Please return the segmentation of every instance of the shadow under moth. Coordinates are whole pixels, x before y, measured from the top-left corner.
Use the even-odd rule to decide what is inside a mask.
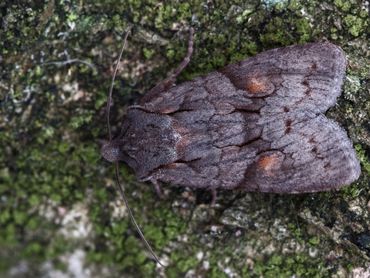
[[[103,144],[101,151],[103,157],[112,162],[123,161],[131,167],[140,181],[149,181],[157,187],[162,182],[194,188],[217,189],[238,189],[249,191],[284,193],[299,193],[325,191],[338,188],[351,183],[359,177],[361,169],[352,145],[346,133],[336,122],[325,117],[324,113],[333,105],[340,94],[346,67],[346,60],[343,51],[336,45],[326,42],[290,46],[270,50],[216,71],[175,86],[176,76],[188,65],[193,48],[193,35],[191,30],[188,54],[178,68],[166,79],[149,91],[137,105],[129,107],[119,135]]]

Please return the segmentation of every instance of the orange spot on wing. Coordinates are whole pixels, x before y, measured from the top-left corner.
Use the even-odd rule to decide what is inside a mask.
[[[256,77],[249,77],[246,82],[246,89],[249,93],[256,94],[266,92],[267,90],[266,82],[260,78]]]
[[[265,172],[269,175],[273,175],[272,171],[277,169],[280,167],[281,161],[281,157],[278,156],[280,155],[274,154],[269,154],[259,158],[259,159],[257,162],[257,167],[261,170]]]

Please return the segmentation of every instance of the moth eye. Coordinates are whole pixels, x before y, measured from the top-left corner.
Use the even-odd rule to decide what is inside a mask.
[[[120,157],[120,151],[119,147],[115,146],[112,146],[112,145],[108,143],[109,144],[104,145],[101,151],[102,156],[108,161],[110,162],[114,162],[119,161]]]

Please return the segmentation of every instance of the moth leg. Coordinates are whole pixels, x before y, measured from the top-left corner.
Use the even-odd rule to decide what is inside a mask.
[[[211,205],[212,207],[215,206],[217,197],[217,190],[215,189],[211,189],[211,196],[212,194]]]
[[[141,100],[141,104],[145,103],[146,102],[158,94],[162,93],[162,92],[167,90],[174,85],[175,82],[177,77],[185,68],[189,63],[193,52],[194,38],[194,29],[191,27],[189,31],[189,37],[187,53],[185,57],[178,67],[174,70],[172,72],[166,79],[162,81],[149,91]]]
[[[193,52],[194,38],[194,30],[191,26],[189,33],[189,37],[187,53],[185,57],[178,67],[163,81],[163,83],[168,84],[170,84],[171,87],[175,81],[177,77],[186,67],[189,63]]]
[[[156,180],[151,180],[152,184],[154,185],[154,189],[155,189],[157,195],[160,199],[164,199],[164,195],[160,185],[158,181]]]

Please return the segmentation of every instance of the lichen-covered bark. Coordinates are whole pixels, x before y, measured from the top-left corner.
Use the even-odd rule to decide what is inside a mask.
[[[156,276],[158,271],[162,277],[195,276],[224,277],[289,277],[293,275],[305,277],[364,275],[370,266],[369,200],[370,150],[369,116],[370,112],[370,72],[368,35],[369,21],[369,5],[367,1],[198,1],[144,1],[140,0],[80,1],[26,1],[17,4],[12,1],[0,2],[0,131],[0,270],[1,276],[25,277],[61,271],[83,277]],[[357,182],[339,191],[291,196],[256,193],[219,192],[216,206],[209,207],[210,193],[164,186],[166,199],[159,200],[151,186],[137,182],[129,169],[123,165],[121,173],[132,208],[145,234],[166,267],[160,268],[154,264],[129,221],[126,210],[115,192],[112,167],[99,157],[98,139],[107,139],[104,107],[112,71],[112,65],[118,54],[126,26],[133,26],[114,93],[113,120],[117,131],[126,107],[168,74],[186,54],[187,33],[182,31],[191,25],[196,28],[194,55],[189,66],[178,80],[184,81],[271,48],[303,42],[328,40],[344,48],[349,63],[343,91],[337,105],[326,114],[345,127],[354,143],[362,168],[362,175]],[[71,260],[85,263],[80,269],[72,269]]]

